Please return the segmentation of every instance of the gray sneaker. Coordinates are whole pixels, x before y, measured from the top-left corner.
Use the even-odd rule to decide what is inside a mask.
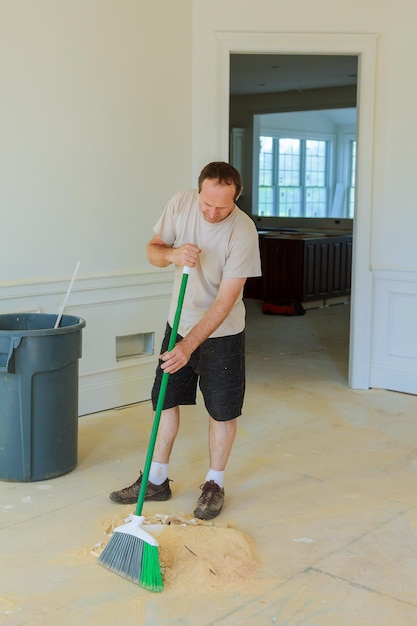
[[[202,493],[198,500],[197,505],[194,511],[194,517],[204,520],[209,520],[214,518],[221,512],[224,502],[224,495],[225,497],[224,489],[212,480],[211,480],[200,486]]]
[[[143,475],[141,471],[139,478],[131,485],[118,491],[111,492],[110,499],[119,504],[134,504],[137,502]],[[169,484],[170,480],[168,478],[160,485],[156,485],[148,481],[144,499],[148,501],[164,501],[169,499],[172,494]]]

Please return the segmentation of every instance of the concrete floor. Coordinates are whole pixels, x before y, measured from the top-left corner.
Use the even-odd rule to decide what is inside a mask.
[[[226,499],[224,510],[215,523],[240,530],[253,541],[260,564],[252,579],[240,588],[211,588],[191,572],[196,583],[188,589],[173,579],[161,594],[151,593],[98,565],[90,549],[102,539],[107,522],[131,508],[112,504],[107,493],[134,480],[143,461],[152,419],[149,402],[80,418],[79,461],[76,469],[64,476],[39,483],[0,483],[0,623],[8,625],[113,625],[120,622],[126,626],[198,625],[352,626],[417,625],[417,397],[383,390],[356,391],[347,388],[348,334],[348,305],[309,310],[304,317],[285,318],[261,315],[259,302],[248,300],[247,359],[248,379],[245,409],[225,481]],[[167,503],[145,503],[144,515],[191,513],[207,468],[207,427],[202,404],[185,410],[170,469],[174,497]]]

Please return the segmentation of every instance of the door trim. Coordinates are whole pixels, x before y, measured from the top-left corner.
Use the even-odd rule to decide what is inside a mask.
[[[374,130],[374,111],[377,34],[369,34],[286,33],[216,32],[217,52],[217,107],[216,116],[217,138],[217,155],[228,161],[229,128],[230,54],[247,53],[258,54],[289,54],[358,55],[357,130],[358,141],[355,210],[353,234],[352,286],[351,303],[349,363],[349,387],[368,390],[370,381],[372,310],[372,279],[370,254],[372,197],[372,181]]]

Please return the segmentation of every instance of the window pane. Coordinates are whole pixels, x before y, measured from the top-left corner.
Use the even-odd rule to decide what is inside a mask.
[[[260,185],[272,185],[273,163],[273,153],[272,148],[273,142],[272,137],[260,137],[260,145],[259,168],[259,181]]]
[[[355,187],[355,182],[356,160],[356,142],[357,141],[353,140],[350,142],[351,152],[351,162],[350,181],[350,185],[351,187]]]
[[[306,156],[305,179],[305,216],[310,217],[325,217],[327,214],[327,189],[326,185],[327,163],[327,142],[320,140],[306,140]]]
[[[301,216],[302,197],[300,183],[301,171],[301,140],[292,138],[280,138],[278,144],[278,173],[279,194],[278,211],[278,216]]]
[[[273,176],[273,137],[261,136],[260,139],[259,166],[259,177],[258,200],[258,215],[272,216],[274,213],[274,199]]]
[[[287,186],[289,185],[300,186],[300,147],[301,141],[297,139],[283,138],[279,140],[279,185]]]
[[[352,140],[350,143],[350,161],[349,184],[348,205],[347,210],[348,214],[347,217],[352,219],[354,215],[355,205],[355,183],[356,161],[356,141]]]
[[[274,216],[274,189],[270,187],[259,187],[258,194],[258,207],[259,205],[258,215],[269,216]]]
[[[326,186],[326,169],[327,159],[326,150],[327,146],[326,141],[306,140],[306,163],[305,182],[306,186],[320,186],[322,187]]]
[[[306,205],[305,216],[308,217],[326,217],[327,213],[326,206],[327,208],[327,188],[311,187],[306,187],[306,198],[305,207]]]
[[[279,217],[297,217],[301,216],[301,189],[296,187],[287,187],[279,186]]]

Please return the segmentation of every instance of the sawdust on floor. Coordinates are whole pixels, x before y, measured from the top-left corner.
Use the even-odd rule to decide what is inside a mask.
[[[185,514],[177,516],[159,515],[145,518],[142,528],[157,538],[159,546],[160,563],[164,581],[164,591],[184,591],[195,594],[211,592],[229,592],[242,589],[247,586],[252,587],[254,576],[259,567],[254,542],[248,535],[229,525],[224,526],[211,522],[202,521]],[[105,522],[104,527],[105,539],[94,547],[85,550],[84,556],[91,555],[97,558],[108,542],[114,529],[125,523],[126,515]]]

